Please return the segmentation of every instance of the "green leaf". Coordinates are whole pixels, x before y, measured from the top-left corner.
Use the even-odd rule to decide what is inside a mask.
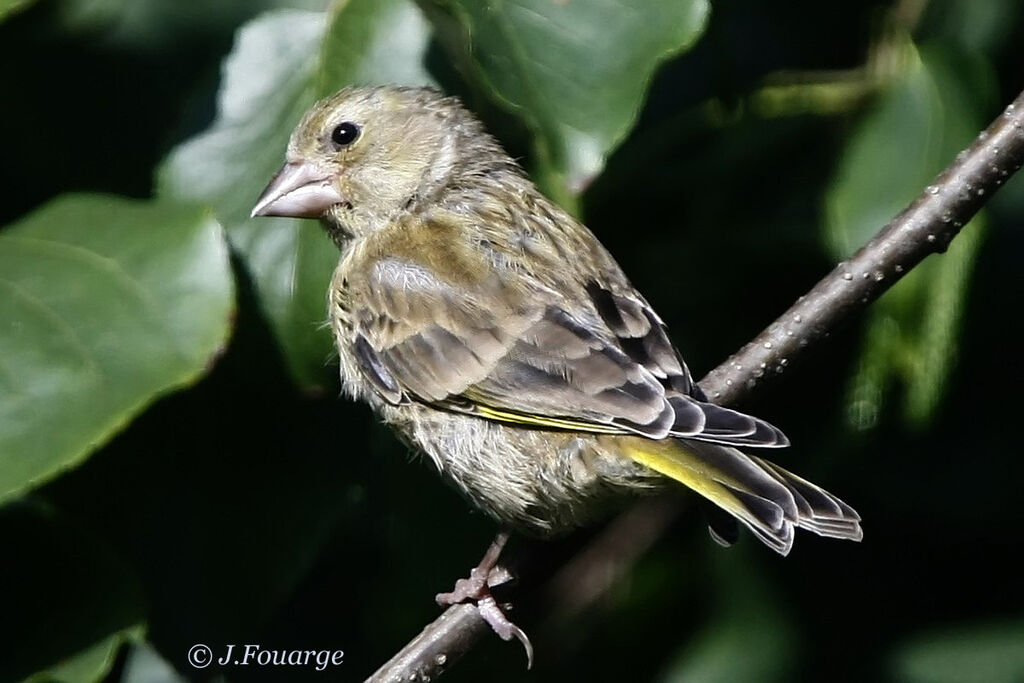
[[[216,119],[210,129],[173,150],[158,173],[161,194],[208,203],[227,229],[230,240],[252,275],[263,309],[279,341],[292,374],[300,384],[310,387],[323,384],[332,341],[322,324],[326,317],[326,290],[339,252],[314,221],[277,218],[249,218],[249,213],[260,192],[283,162],[288,137],[306,109],[319,98],[352,83],[395,83],[424,86],[432,81],[422,67],[430,35],[429,27],[411,0],[351,0],[337,4],[333,14],[295,11],[271,12],[243,26],[225,64]]]
[[[907,683],[967,683],[978,681],[989,683],[1018,683],[1024,679],[1024,624],[1017,622],[1005,622],[938,631],[921,635],[903,646],[894,657],[892,667],[895,679]]]
[[[0,22],[1,22],[18,12],[23,10],[29,6],[35,0],[0,0]]]
[[[81,461],[157,397],[197,379],[221,351],[230,332],[234,292],[227,251],[220,226],[206,212],[194,207],[91,195],[68,195],[57,199],[0,233],[0,347],[4,350],[0,363],[0,500],[11,498]]]
[[[163,683],[187,683],[187,679],[177,673],[173,667],[147,642],[142,641],[132,646],[125,661],[124,670],[120,683],[152,683],[156,681]]]
[[[980,129],[982,105],[988,98],[986,71],[966,55],[950,50],[918,50],[908,43],[904,45],[906,70],[881,96],[860,122],[842,155],[840,164],[826,200],[826,234],[829,246],[837,257],[845,258],[868,240],[915,197],[956,154],[970,142]]]
[[[348,84],[367,84],[436,85],[425,65],[431,30],[424,16],[411,0],[346,0],[335,13],[322,43],[316,83],[319,97],[329,95]]]
[[[920,53],[906,44],[907,70],[887,91],[861,121],[846,150],[827,196],[826,238],[835,257],[843,259],[868,240],[919,193],[980,129],[982,105],[988,96],[985,67],[964,53],[924,49]],[[888,387],[897,379],[904,388],[904,415],[911,425],[920,426],[928,420],[938,406],[955,357],[966,290],[983,232],[984,214],[979,214],[943,255],[928,258],[881,298],[870,310],[860,361],[849,390],[848,421],[856,429],[869,429],[878,422]]]
[[[222,0],[204,4],[199,12],[194,5],[180,0],[58,0],[55,4],[59,24],[68,31],[86,33],[93,40],[99,39],[125,48],[150,52],[166,48],[185,38],[194,39],[195,35],[224,31],[229,34],[241,23],[265,11],[280,8],[322,10],[325,4],[324,0]]]
[[[503,0],[485,3],[474,0],[422,0],[457,58],[467,61],[493,96],[523,118],[535,134],[538,156],[548,176],[540,178],[546,191],[560,201],[570,202],[601,171],[608,155],[632,129],[655,69],[666,59],[692,46],[704,31],[710,9],[707,0],[679,0],[655,3],[644,0]]]
[[[5,644],[4,657],[0,658],[0,680],[17,680],[36,671],[29,681],[72,683],[99,681],[107,674],[122,643],[139,635],[145,612],[141,587],[136,574],[99,538],[73,520],[64,518],[40,504],[13,503],[0,509],[0,535],[4,540],[4,552],[19,560],[9,566],[0,585],[0,604],[4,604],[4,618],[16,640]]]
[[[924,425],[937,408],[942,398],[951,367],[955,361],[966,297],[977,256],[986,233],[987,213],[982,213],[975,217],[951,245],[948,250],[932,267],[932,289],[924,297],[916,343],[905,358],[906,376],[912,378],[907,382],[904,406],[906,418],[913,425]]]
[[[994,56],[1014,38],[1014,32],[1020,25],[1023,6],[1016,0],[974,0],[968,4],[958,0],[934,0],[927,5],[920,34],[954,42],[966,48],[981,51]]]
[[[77,653],[64,659],[57,665],[29,677],[26,683],[92,683],[102,681],[111,670],[120,648],[126,641],[131,640],[140,629],[133,628],[109,636]]]

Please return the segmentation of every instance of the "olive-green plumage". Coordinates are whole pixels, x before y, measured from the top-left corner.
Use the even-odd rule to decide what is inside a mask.
[[[293,133],[282,170],[266,189],[253,214],[319,217],[343,253],[329,290],[329,318],[339,354],[344,391],[369,403],[474,503],[503,523],[534,533],[555,533],[587,521],[618,495],[656,489],[672,479],[688,486],[744,524],[775,551],[789,552],[795,526],[824,535],[858,540],[862,535],[857,514],[834,496],[772,464],[743,453],[735,448],[787,446],[783,433],[763,421],[707,402],[669,339],[664,323],[631,285],[615,261],[587,228],[542,195],[481,125],[458,101],[424,88],[349,88],[316,104]],[[733,535],[717,522],[712,529],[719,540]]]

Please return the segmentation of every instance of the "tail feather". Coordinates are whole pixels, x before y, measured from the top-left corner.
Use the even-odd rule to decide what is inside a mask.
[[[860,524],[861,518],[853,508],[827,491],[768,461],[755,457],[750,458],[759,464],[792,492],[797,503],[800,513],[797,525],[823,536],[858,541],[862,540],[863,534]]]
[[[782,505],[777,502],[742,490],[728,487],[728,491],[740,506],[738,510],[725,507],[731,512],[754,533],[757,538],[777,552],[784,555],[788,554],[791,549],[793,541],[793,518],[786,516]],[[779,491],[776,499],[785,499],[786,495]]]
[[[858,541],[862,538],[859,515],[848,505],[823,489],[767,461],[747,455],[734,448],[705,442],[670,439],[658,441],[629,437],[622,442],[630,458],[689,487],[734,517],[772,549],[785,556],[791,550],[795,527],[803,528],[823,536]],[[716,526],[712,525],[712,537],[720,536]]]

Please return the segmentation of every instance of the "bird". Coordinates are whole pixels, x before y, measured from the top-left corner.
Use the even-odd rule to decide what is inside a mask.
[[[317,218],[341,253],[327,293],[327,313],[337,352],[343,393],[370,406],[470,501],[507,529],[547,538],[589,523],[621,499],[682,484],[709,503],[711,537],[726,546],[736,540],[739,523],[775,552],[789,554],[797,527],[823,536],[860,541],[862,530],[858,512],[837,497],[773,463],[740,449],[776,449],[790,444],[784,433],[764,420],[710,402],[693,379],[664,322],[632,284],[607,249],[586,226],[539,191],[520,166],[459,100],[428,87],[350,86],[316,103],[302,118],[289,139],[283,165],[256,202],[251,215]]]

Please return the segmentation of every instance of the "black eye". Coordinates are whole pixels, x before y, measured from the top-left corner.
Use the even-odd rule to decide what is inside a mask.
[[[346,146],[355,141],[359,137],[360,129],[354,122],[343,122],[335,127],[332,132],[331,138],[334,143],[339,146]]]

